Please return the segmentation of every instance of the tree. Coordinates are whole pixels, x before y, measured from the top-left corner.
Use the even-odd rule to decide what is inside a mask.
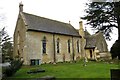
[[[118,56],[118,59],[120,60],[120,56],[117,55],[119,55],[120,53],[120,40],[116,40],[116,41],[111,48],[111,51],[110,51],[112,54],[112,59],[116,58]]]
[[[12,57],[13,49],[13,45],[11,41],[10,42],[11,38],[10,36],[9,38],[9,36],[5,30],[5,26],[0,32],[1,34],[0,39],[1,39],[0,43],[2,52],[2,62],[4,62],[6,57],[8,57],[10,60]]]
[[[92,27],[93,28],[98,31],[102,31],[104,34],[106,39],[111,40],[110,33],[112,33],[112,31],[114,27],[118,29],[118,41],[116,42],[120,42],[119,39],[120,41],[120,2],[92,2],[88,4],[86,5],[88,5],[88,9],[85,10],[87,14],[87,16],[86,14],[83,18],[82,16],[82,19],[87,20],[87,24],[90,24]],[[119,46],[115,47],[118,48],[119,48]],[[120,54],[117,55],[120,56]]]
[[[82,16],[82,19],[87,20],[87,24],[90,24],[92,27],[93,28],[97,30],[98,31],[102,31],[105,35],[106,39],[110,40],[111,39],[110,36],[111,31],[112,33],[113,27],[118,28],[118,34],[119,32],[118,37],[120,34],[120,28],[119,30],[120,26],[120,2],[93,2],[88,4],[87,4],[89,8],[87,9],[86,10],[87,16],[86,14],[83,18]],[[120,36],[119,39],[120,41]]]
[[[13,45],[10,41],[6,41],[8,42],[3,43],[2,48],[2,52],[3,54],[6,58],[7,60],[7,58],[11,60],[13,58],[12,54],[13,56]],[[3,61],[4,61],[4,60],[3,59]]]
[[[10,38],[9,36],[5,30],[5,26],[0,32],[0,48],[1,46],[0,50],[2,47],[2,62],[5,62],[7,56],[9,59],[10,59],[14,58],[12,57],[13,51],[13,44],[11,40],[11,36]],[[23,60],[20,58],[12,60],[10,60],[12,62],[10,64],[12,65],[8,66],[4,67],[6,66],[2,66],[2,75],[5,75],[1,77],[6,80],[8,80],[6,78],[11,76],[17,72],[21,67],[23,63]]]

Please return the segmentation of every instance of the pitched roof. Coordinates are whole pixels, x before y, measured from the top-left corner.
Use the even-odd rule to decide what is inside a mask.
[[[64,23],[59,21],[53,20],[46,18],[38,16],[32,14],[24,13],[23,11],[23,14],[25,18],[26,22],[28,26],[28,30],[40,31],[52,33],[60,34],[69,35],[76,36],[80,36],[76,29],[71,25],[67,23]]]
[[[88,48],[93,48],[97,47],[98,48],[100,52],[107,51],[108,51],[107,48],[107,44],[102,33],[100,32],[97,33],[92,35],[87,35],[86,40],[86,44],[85,48],[87,49]],[[103,45],[104,43],[104,47]]]
[[[102,32],[99,32],[95,34],[97,43],[96,44],[96,45],[100,52],[107,51],[108,51],[107,46],[107,44]]]
[[[89,35],[91,36],[87,36],[86,39],[86,44],[85,48],[95,48],[96,44],[96,40],[95,36]]]
[[[85,32],[85,36],[90,36],[91,35],[87,30],[83,31]]]
[[[95,36],[92,35],[86,30],[84,31],[86,40],[86,44],[85,48],[95,48],[95,44],[96,40]]]

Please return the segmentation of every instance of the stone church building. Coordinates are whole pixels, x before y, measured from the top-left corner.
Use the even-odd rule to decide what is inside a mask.
[[[52,63],[68,61],[76,61],[82,59],[80,58],[96,59],[98,59],[97,58],[96,54],[102,52],[107,52],[107,45],[102,33],[97,33],[93,35],[91,35],[86,31],[84,31],[82,23],[82,21],[78,24],[80,24],[80,28],[81,29],[77,30],[69,23],[66,23],[42,17],[27,13],[23,12],[23,4],[20,3],[19,8],[19,13],[15,29],[14,34],[14,55],[13,53],[14,58],[17,57],[23,58],[25,66],[26,65],[39,65],[43,63]]]

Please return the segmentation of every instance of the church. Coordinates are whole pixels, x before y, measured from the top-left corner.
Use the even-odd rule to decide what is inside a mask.
[[[103,35],[101,32],[99,32],[93,35],[91,35],[85,30],[84,32],[82,21],[79,22],[80,28],[79,30],[75,29],[70,23],[66,23],[50,19],[42,17],[24,12],[23,11],[23,5],[24,4],[20,3],[19,8],[19,13],[14,33],[14,52],[13,54],[14,58],[19,57],[23,59],[24,61],[24,65],[39,65],[45,63],[52,63],[63,62],[67,61],[67,62],[80,60],[80,59],[84,58],[91,59],[97,59],[97,53],[103,52],[107,52],[107,45]],[[98,38],[99,36],[99,40]]]

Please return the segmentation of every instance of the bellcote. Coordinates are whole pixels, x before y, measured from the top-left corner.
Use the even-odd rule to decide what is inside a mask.
[[[19,4],[19,12],[23,12],[23,5],[21,1]]]

